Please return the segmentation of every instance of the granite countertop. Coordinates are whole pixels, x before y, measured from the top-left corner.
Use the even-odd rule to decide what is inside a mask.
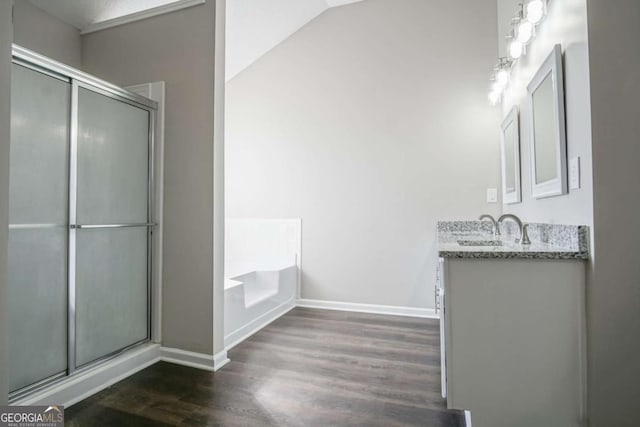
[[[529,233],[532,243],[528,245],[522,245],[514,241],[517,233],[512,223],[504,223],[502,235],[494,238],[490,222],[470,221],[440,221],[438,225],[438,244],[439,256],[444,258],[495,259],[562,259],[585,260],[589,258],[588,232],[587,226],[572,226],[552,224],[529,224]],[[470,242],[485,241],[486,245],[461,245],[458,241],[466,241]],[[499,243],[494,242],[499,239]]]

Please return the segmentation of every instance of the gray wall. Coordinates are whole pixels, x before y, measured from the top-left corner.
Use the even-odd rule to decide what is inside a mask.
[[[640,400],[640,266],[637,259],[640,252],[640,185],[640,169],[637,164],[640,154],[640,126],[638,103],[640,96],[640,51],[637,44],[640,39],[640,3],[636,0],[588,0],[589,53],[590,60],[594,189],[595,255],[594,283],[590,286],[588,298],[589,358],[589,395],[591,426],[640,426],[640,412],[637,407]]]
[[[213,229],[213,185],[214,35],[215,3],[210,0],[206,4],[83,36],[83,68],[90,73],[122,86],[161,80],[166,82],[164,247],[163,296],[163,345],[191,351],[212,354],[213,350]]]
[[[226,200],[228,217],[303,218],[303,298],[348,302],[429,308],[434,306],[433,290],[437,253],[435,237],[437,219],[475,219],[481,212],[499,213],[499,205],[486,204],[486,187],[499,187],[499,153],[498,112],[487,103],[488,76],[496,57],[496,3],[492,0],[466,2],[430,0],[371,0],[328,10],[227,83]]]
[[[225,122],[225,67],[226,21],[226,0],[216,0],[215,5],[215,49],[214,58],[215,62],[214,71],[214,115],[213,124],[214,128],[213,203],[213,232],[214,304],[214,354],[224,350],[224,283],[225,243],[224,239],[225,227],[225,186],[224,182],[225,174],[224,154]]]
[[[8,213],[9,187],[9,157],[10,135],[10,110],[11,88],[11,45],[13,38],[13,27],[11,17],[11,11],[14,1],[1,1],[0,6],[0,405],[6,404],[8,391],[8,330],[7,326],[8,322],[7,292],[8,288],[7,279]]]
[[[535,40],[529,45],[526,55],[517,63],[512,73],[512,92],[506,96],[503,106],[503,117],[516,105],[520,110],[520,119],[522,194],[522,203],[505,206],[505,212],[515,213],[528,222],[543,222],[588,225],[593,225],[592,157],[591,150],[590,111],[586,0],[554,0],[549,3],[548,17],[540,24]],[[580,156],[582,171],[582,189],[572,191],[567,195],[542,199],[532,199],[531,194],[531,153],[529,113],[526,88],[542,63],[551,52],[555,44],[562,44],[565,79],[565,99],[568,159]],[[498,0],[499,24],[500,36],[507,36],[510,27],[508,23],[514,15],[521,0]],[[506,55],[505,43],[500,42],[502,56]]]
[[[14,19],[14,37],[15,43],[76,68],[81,68],[81,37],[79,31],[71,25],[65,23],[43,11],[26,0],[16,0],[15,4]]]

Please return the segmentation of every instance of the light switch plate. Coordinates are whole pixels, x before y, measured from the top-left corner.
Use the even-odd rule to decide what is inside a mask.
[[[569,160],[569,188],[572,190],[581,189],[580,164],[580,157],[575,157]]]
[[[497,203],[498,201],[498,193],[497,188],[487,188],[487,203]]]

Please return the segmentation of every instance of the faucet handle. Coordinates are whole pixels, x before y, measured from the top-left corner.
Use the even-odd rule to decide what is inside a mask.
[[[529,224],[527,223],[528,224],[524,224],[522,228],[522,235],[520,241],[521,244],[524,245],[530,245],[531,243],[530,239],[528,235],[528,230]]]
[[[492,225],[493,229],[494,237],[499,236],[500,234],[499,226],[498,222],[494,219],[492,215],[488,214],[484,214],[480,215],[479,220],[481,221],[485,220],[485,219],[490,221]]]

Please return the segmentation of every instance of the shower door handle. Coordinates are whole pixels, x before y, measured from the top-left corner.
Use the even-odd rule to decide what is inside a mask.
[[[79,224],[72,224],[68,227],[71,229],[112,229],[121,228],[144,227],[153,227],[158,225],[155,223],[134,223],[132,224],[103,224],[99,225]]]

